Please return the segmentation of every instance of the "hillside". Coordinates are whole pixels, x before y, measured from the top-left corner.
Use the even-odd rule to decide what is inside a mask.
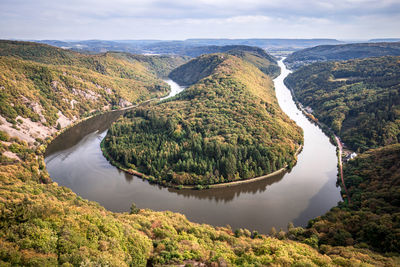
[[[222,55],[208,56],[209,55],[200,56],[199,58],[192,60],[185,64],[172,71],[169,76],[172,79],[179,84],[183,86],[193,85],[202,79],[206,77],[211,75],[215,70],[224,60],[225,55],[221,54]]]
[[[135,55],[127,53],[119,53],[113,52],[90,55],[83,54],[38,43],[0,40],[0,56],[12,56],[21,59],[52,65],[64,65],[87,69],[104,75],[122,78],[132,79],[144,82],[154,82],[155,76],[166,78],[171,70],[186,62],[190,58],[177,56],[151,56]]]
[[[344,165],[344,172],[345,182],[351,200],[351,204],[341,203],[326,214],[310,221],[307,232],[315,234],[316,240],[320,246],[326,245],[339,246],[355,246],[361,248],[367,248],[382,252],[389,252],[400,253],[400,227],[399,223],[400,205],[400,144],[394,144],[371,150],[359,155],[353,160]],[[300,240],[305,234],[300,234],[295,239]]]
[[[7,41],[0,41],[0,108],[1,122],[0,129],[7,130],[10,134],[32,143],[38,138],[43,138],[61,128],[80,118],[97,111],[109,110],[113,108],[124,107],[143,100],[165,95],[169,89],[168,85],[159,78],[162,74],[157,68],[163,68],[165,77],[169,70],[183,63],[184,59],[176,57],[151,57],[147,59],[142,56],[137,58],[133,56],[128,60],[111,53],[91,56],[83,55],[70,51],[35,43]]]
[[[216,46],[211,46],[207,47],[200,47],[199,55],[208,54],[207,52],[223,52],[226,54],[235,56],[255,66],[264,73],[273,78],[277,77],[280,73],[280,69],[277,65],[276,60],[262,49],[254,47],[244,46],[224,46],[220,47]],[[214,70],[224,59],[223,57],[215,57],[203,56],[191,61],[186,64],[182,65],[171,72],[169,76],[178,83],[182,85],[190,85],[211,74]]]
[[[276,78],[280,73],[280,69],[277,63],[276,59],[267,53],[262,49],[258,48],[250,49],[241,49],[240,47],[238,48],[231,49],[225,52],[226,53],[241,58],[241,59],[250,63],[257,67],[258,69],[272,78]]]
[[[139,209],[133,204],[130,213],[111,213],[97,203],[82,199],[69,189],[52,182],[46,170],[43,154],[51,137],[49,133],[45,133],[46,141],[38,139],[35,147],[0,130],[0,266],[138,266],[183,265],[234,266],[296,265],[305,266],[399,266],[399,259],[386,257],[365,249],[350,247],[333,247],[326,245],[319,251],[315,249],[314,236],[309,236],[302,240],[305,244],[287,240],[284,233],[280,232],[273,238],[243,229],[232,229],[228,227],[213,227],[209,225],[192,223],[180,214],[169,212],[157,212],[145,209]],[[27,70],[35,69],[38,76],[37,83],[48,76],[46,68],[52,72],[73,70],[71,77],[88,77],[89,74],[103,81],[87,69],[61,65],[57,66],[17,58],[9,56],[5,57],[7,69],[6,73],[26,74],[20,70],[27,64]],[[10,107],[19,106],[18,98],[9,97],[5,98]],[[37,88],[32,85],[25,88],[24,94],[35,93]],[[20,82],[20,78],[16,74],[10,82]],[[113,82],[112,76],[105,76],[105,82]],[[19,89],[11,83],[9,92]],[[60,106],[62,114],[69,110]],[[46,97],[39,93],[39,97],[49,101]],[[16,108],[17,113],[23,108]],[[53,94],[56,99],[58,94]]]
[[[313,114],[317,119],[333,129],[335,133],[341,137],[345,144],[354,150],[361,151],[385,145],[398,143],[400,139],[400,57],[382,57],[338,62],[329,62],[313,64],[302,68],[288,76],[285,82],[293,91],[295,95],[302,104],[313,109]]]
[[[130,168],[148,175],[150,180],[158,183],[180,185],[205,185],[251,178],[271,173],[295,162],[295,154],[302,141],[301,129],[280,110],[275,94],[271,78],[263,73],[253,65],[237,57],[226,54],[213,54],[199,57],[176,69],[170,75],[178,81],[193,85],[171,100],[138,109],[129,113],[111,127],[105,139],[104,145],[108,154],[126,168]]]
[[[224,53],[236,56],[254,65],[266,74],[274,78],[280,74],[280,69],[277,65],[276,59],[267,53],[263,49],[256,47],[241,45],[227,45],[225,46],[208,46],[194,47],[186,50],[185,55],[196,57],[205,54],[220,53]],[[179,78],[179,75],[176,76]]]
[[[392,56],[400,56],[400,42],[383,42],[381,43],[362,43],[350,44],[328,45],[322,45],[297,51],[289,55],[284,62],[291,69],[297,69],[302,66],[317,62],[326,61],[333,61],[346,60],[371,57]]]
[[[396,266],[398,262],[367,250],[348,247],[335,247],[326,246],[323,255],[309,245],[286,240],[281,234],[282,240],[241,229],[234,231],[228,227],[213,227],[209,225],[192,223],[180,214],[169,212],[158,212],[132,207],[130,214],[126,213],[113,213],[106,210],[97,203],[85,200],[75,194],[69,189],[50,182],[43,160],[43,147],[35,151],[22,142],[7,138],[2,132],[0,147],[0,265],[9,266],[79,266],[83,264],[91,266],[136,266],[202,264],[218,266],[269,265],[299,265],[315,266],[319,265],[332,266],[338,265],[355,266],[363,263],[367,266]],[[8,157],[13,154],[17,155],[24,162]]]
[[[338,183],[342,188],[342,195],[345,200],[324,215],[310,221],[306,230],[289,232],[290,238],[301,241],[312,235],[322,251],[325,245],[340,246],[353,246],[389,253],[399,253],[400,228],[399,221],[400,204],[399,200],[400,180],[400,116],[400,57],[381,57],[337,62],[316,63],[302,68],[290,75],[285,82],[290,86],[299,101],[305,106],[311,107],[316,118],[333,129],[349,147],[360,152],[355,159],[351,160],[344,164],[343,177],[349,195],[338,178]]]
[[[190,60],[190,57],[185,56],[165,55],[139,55],[127,53],[110,52],[106,54],[108,54],[115,58],[121,59],[133,63],[139,62],[147,68],[147,70],[151,72],[157,76],[164,79],[167,78],[172,70]]]

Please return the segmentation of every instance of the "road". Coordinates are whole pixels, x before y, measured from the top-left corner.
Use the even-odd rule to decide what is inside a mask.
[[[339,150],[338,155],[339,166],[341,179],[343,187],[345,190],[348,201],[348,204],[352,203],[351,202],[351,201],[348,191],[344,182],[343,170],[342,161],[342,154],[343,146],[339,138],[335,135],[336,142],[338,146]]]

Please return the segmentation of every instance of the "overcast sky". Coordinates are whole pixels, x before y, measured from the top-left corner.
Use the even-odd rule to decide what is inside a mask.
[[[174,39],[201,38],[330,38],[359,40],[364,39],[390,37],[400,37],[400,0],[245,0],[173,0],[167,1],[155,0],[10,0],[0,0],[0,39],[58,39],[62,40],[73,39],[77,40],[96,39]]]

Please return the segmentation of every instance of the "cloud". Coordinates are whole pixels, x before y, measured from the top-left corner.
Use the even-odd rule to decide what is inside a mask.
[[[1,0],[0,5],[0,38],[51,39],[142,39],[146,38],[169,39],[181,39],[197,37],[232,38],[257,37],[299,37],[365,38],[393,36],[397,38],[400,34],[398,25],[400,10],[399,0],[299,0],[295,1],[283,0],[183,0],[78,0],[63,1],[59,0]]]

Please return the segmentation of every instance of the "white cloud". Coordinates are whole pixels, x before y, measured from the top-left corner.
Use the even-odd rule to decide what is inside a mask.
[[[0,0],[0,38],[51,39],[141,39],[147,38],[170,39],[181,39],[197,37],[232,38],[260,37],[273,38],[277,37],[284,38],[296,37],[307,38],[316,37],[349,38],[353,39],[391,36],[400,37],[400,27],[397,27],[400,11],[400,0],[339,0],[335,1],[323,0],[199,0],[173,0],[169,1],[161,0],[72,0],[68,1],[50,0]]]

